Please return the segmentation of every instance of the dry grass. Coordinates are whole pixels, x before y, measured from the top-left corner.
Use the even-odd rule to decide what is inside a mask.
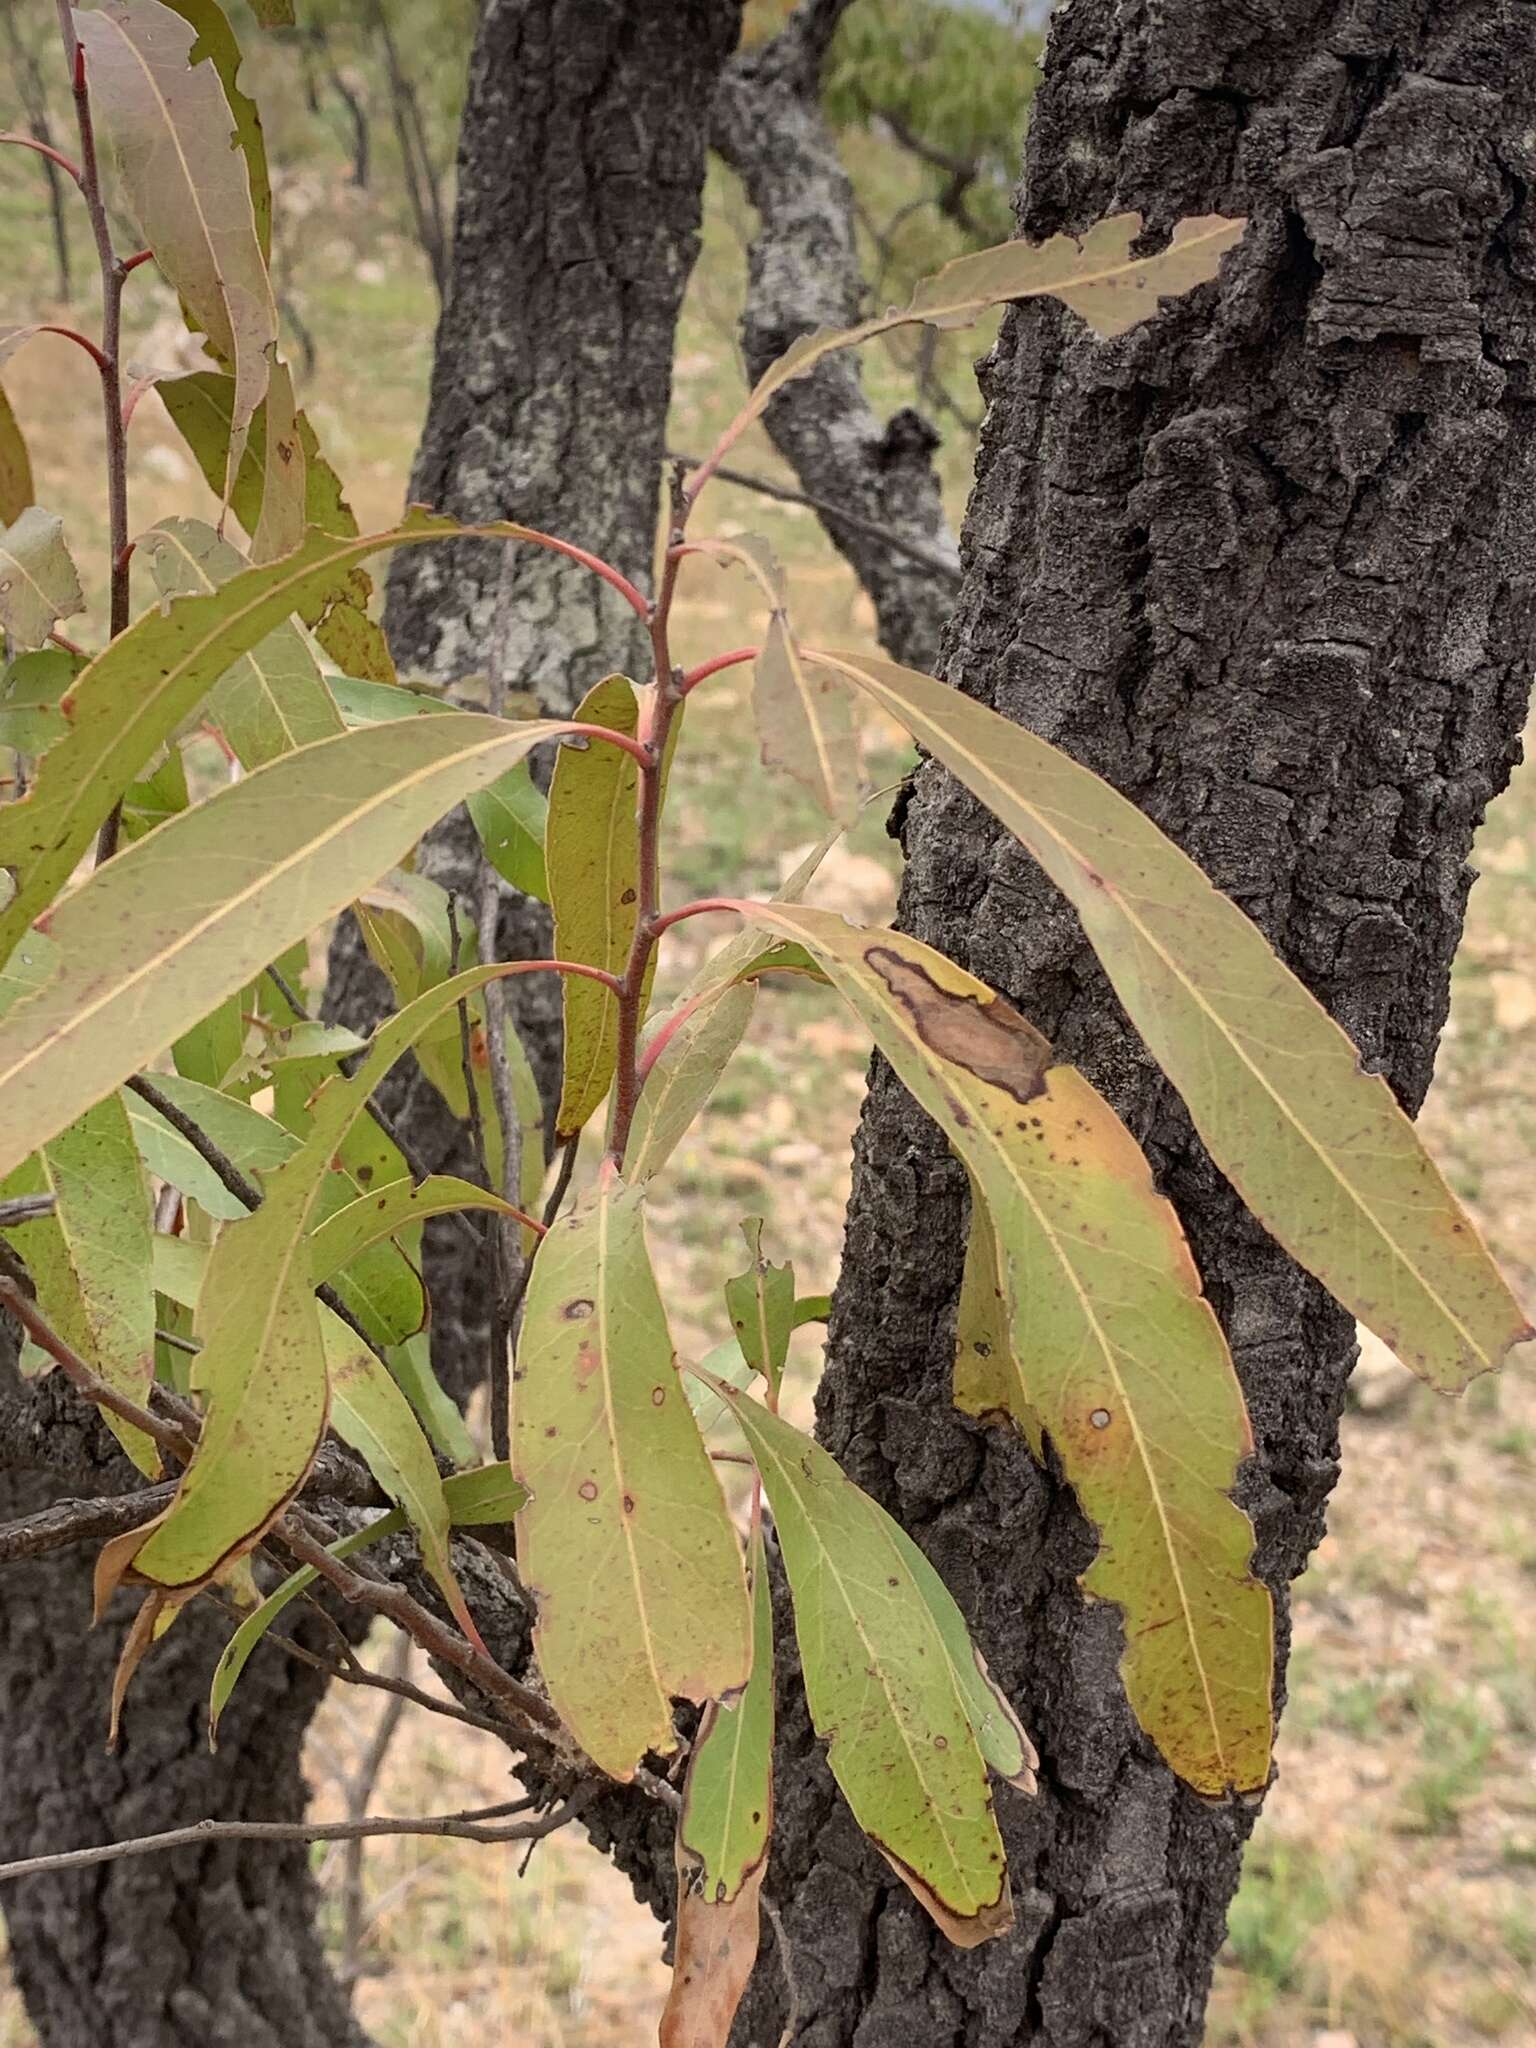
[[[1214,2048],[1435,2048],[1536,2042],[1536,1701],[1532,1606],[1536,1596],[1536,1398],[1528,1365],[1452,1407],[1417,1389],[1400,1405],[1347,1423],[1345,1475],[1316,1564],[1299,1590],[1292,1705],[1281,1742],[1281,1779],[1262,1822],[1219,1976],[1209,2036]],[[572,1834],[544,1843],[520,1875],[516,1851],[400,1841],[371,1845],[365,1863],[368,1932],[357,1994],[362,2020],[389,2048],[463,2048],[484,2043],[593,2048],[651,2036],[663,1984],[654,1925],[617,1878]],[[767,1212],[776,1256],[793,1256],[805,1292],[827,1287],[835,1273],[865,1049],[823,993],[806,987],[765,999],[751,1041],[656,1201],[654,1234],[684,1349],[702,1350],[720,1337],[719,1281],[734,1268],[734,1219]],[[1526,1293],[1536,1276],[1530,1139],[1536,1130],[1536,775],[1524,772],[1489,824],[1428,1133]],[[417,264],[352,194],[305,171],[290,182],[308,317],[322,350],[312,414],[366,524],[397,512],[424,388],[432,317]],[[812,822],[793,797],[752,785],[739,676],[713,683],[691,710],[670,855],[674,891],[770,886]],[[42,499],[65,515],[93,593],[101,591],[95,398],[83,361],[46,338],[7,368],[7,385],[33,432]],[[745,224],[740,199],[723,179],[712,186],[703,262],[681,338],[673,442],[696,449],[722,420],[738,386],[733,336]],[[505,1795],[507,1759],[495,1743],[423,1718],[402,1729],[374,1801],[381,1812],[484,1803]],[[823,555],[810,517],[722,487],[710,523],[768,533],[792,566],[800,614],[816,632],[867,633],[867,610],[844,571]],[[134,524],[207,505],[179,444],[151,401],[136,422]],[[835,901],[873,918],[890,905],[892,861],[877,805],[828,868]],[[684,659],[745,638],[741,587],[701,567],[689,581],[679,640]],[[343,1694],[319,1718],[309,1763],[319,1806],[328,1812],[377,1709]],[[40,220],[9,165],[0,193],[0,319],[36,317],[17,297]],[[909,396],[896,363],[876,356],[870,376],[885,402]],[[15,1999],[0,1997],[0,2045],[18,2048],[29,2038]],[[871,780],[888,781],[902,759],[888,734],[873,736]],[[801,1336],[794,1398],[806,1402],[818,1357]],[[968,451],[957,439],[944,455],[953,496],[962,493]],[[340,1859],[320,1865],[339,1933]],[[711,935],[692,925],[678,935],[677,968]],[[157,310],[150,276],[133,280],[140,310]],[[759,436],[741,459],[772,467]]]

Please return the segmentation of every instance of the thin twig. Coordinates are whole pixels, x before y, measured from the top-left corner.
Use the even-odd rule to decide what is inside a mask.
[[[0,1306],[12,1313],[36,1344],[51,1356],[84,1397],[149,1435],[159,1447],[186,1463],[194,1445],[181,1424],[164,1420],[105,1382],[84,1359],[54,1331],[19,1284],[6,1275],[0,1274]]]
[[[848,528],[882,542],[893,553],[915,561],[922,566],[957,583],[960,577],[959,565],[915,543],[888,526],[869,519],[831,501],[784,486],[754,474],[719,465],[712,473],[722,481],[746,488],[777,501],[803,505]],[[669,454],[667,460],[679,463],[687,470],[702,468],[704,459],[682,454]]]
[[[0,1229],[18,1226],[51,1213],[55,1206],[56,1197],[52,1192],[19,1195],[0,1201]]]
[[[390,1749],[404,1714],[407,1698],[402,1691],[390,1690],[357,1770],[345,1786],[346,1818],[354,1823],[365,1820]],[[360,1971],[365,1926],[363,1834],[354,1834],[345,1843],[341,1892],[343,1929],[340,1973],[344,1982],[354,1982]],[[404,1681],[413,1648],[408,1637],[397,1635],[390,1647],[391,1671],[387,1674]]]
[[[594,1781],[584,1785],[548,1814],[527,1821],[479,1822],[458,1814],[323,1823],[202,1820],[183,1827],[121,1841],[22,1859],[0,1865],[0,1882],[225,1840],[243,1840],[279,1843],[341,1841],[405,1835],[500,1843],[541,1839],[573,1820],[599,1789]]]
[[[132,1494],[98,1499],[68,1499],[0,1526],[0,1565],[47,1554],[82,1540],[104,1540],[141,1525],[169,1505],[177,1490],[175,1482],[167,1482]]]

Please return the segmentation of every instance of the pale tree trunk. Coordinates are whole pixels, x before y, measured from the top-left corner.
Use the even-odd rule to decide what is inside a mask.
[[[984,378],[989,410],[945,666],[951,682],[1061,744],[1144,805],[1256,919],[1413,1110],[1427,1089],[1465,903],[1471,834],[1516,757],[1533,657],[1532,405],[1536,20],[1510,0],[1272,0],[1184,0],[1175,8],[1074,0],[1058,15],[1031,124],[1019,227],[1033,238],[1135,207],[1160,234],[1186,213],[1248,213],[1253,225],[1222,280],[1119,343],[1096,343],[1067,312],[1039,305],[1011,312]],[[1064,1486],[1010,1437],[960,1418],[948,1401],[952,1314],[965,1232],[965,1180],[934,1129],[878,1063],[864,1122],[819,1423],[826,1444],[917,1536],[954,1589],[1043,1753],[1041,1797],[998,1794],[1014,1871],[1017,1933],[969,1954],[949,1947],[851,1828],[799,1709],[790,1708],[778,1765],[779,1824],[768,1884],[786,1920],[800,1997],[797,2048],[1192,2047],[1253,1809],[1202,1804],[1172,1778],[1134,1726],[1118,1681],[1119,1619],[1076,1590],[1095,1543]],[[1009,995],[1110,1095],[1145,1144],[1182,1216],[1238,1360],[1258,1444],[1241,1486],[1285,1628],[1286,1590],[1321,1533],[1354,1334],[1347,1318],[1245,1217],[1117,1007],[1067,907],[973,801],[929,765],[906,812],[902,923]],[[734,2039],[776,2041],[786,1998],[772,1957],[760,1969]]]
[[[486,0],[472,63],[461,145],[454,268],[439,334],[431,407],[411,495],[465,516],[509,516],[578,536],[645,583],[653,551],[676,314],[697,247],[710,96],[739,24],[735,1]],[[124,1616],[89,1634],[90,1546],[6,1569],[0,1595],[0,1860],[147,1832],[204,1816],[294,1818],[304,1811],[301,1746],[322,1689],[315,1673],[272,1650],[252,1660],[211,1758],[203,1703],[228,1620],[191,1609],[136,1676],[119,1757],[103,1754],[106,1699]],[[322,1953],[304,1849],[228,1844],[17,1883],[4,1896],[14,1972],[43,2048],[344,2048],[359,2037]],[[551,574],[548,555],[465,548],[397,573],[388,619],[402,666],[452,681],[500,664],[509,684],[563,710],[608,668],[641,658],[631,615],[583,572]],[[29,1403],[19,1400],[0,1422],[0,1520],[32,1512],[53,1498],[122,1488],[128,1472],[57,1455],[39,1472]],[[435,1259],[435,1320],[466,1387],[483,1367],[484,1334],[475,1273]],[[462,1166],[459,1137],[432,1091],[406,1074],[419,1102],[412,1136]],[[339,946],[333,1008],[380,1014],[366,958]],[[468,888],[473,861],[459,815],[437,838],[434,870]],[[557,1070],[549,999],[522,1018],[547,1078]],[[537,923],[510,907],[503,928],[511,948],[547,950]]]

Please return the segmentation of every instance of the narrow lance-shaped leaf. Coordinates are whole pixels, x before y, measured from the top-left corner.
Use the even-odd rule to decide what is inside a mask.
[[[1140,1148],[1096,1091],[1071,1068],[1052,1065],[1049,1044],[994,992],[920,942],[897,933],[862,931],[830,912],[756,904],[751,914],[814,949],[914,1098],[939,1124],[981,1189],[994,1227],[1012,1315],[1010,1358],[1026,1375],[1013,1412],[1023,1428],[1037,1414],[1103,1544],[1084,1584],[1124,1608],[1127,1644],[1123,1673],[1133,1710],[1173,1769],[1209,1797],[1266,1784],[1271,1730],[1272,1629],[1269,1593],[1249,1574],[1252,1529],[1229,1495],[1251,1439],[1237,1378],[1172,1207],[1156,1191]]]
[[[0,530],[0,626],[20,650],[41,648],[59,621],[81,611],[84,601],[76,569],[63,539],[63,520],[35,505],[27,505],[11,524]]]
[[[245,154],[235,146],[236,122],[213,63],[189,64],[194,38],[190,25],[157,0],[112,1],[73,17],[84,52],[92,107],[111,142],[127,201],[145,244],[220,358],[232,368],[235,386],[230,447],[221,497],[228,498],[251,417],[265,395],[277,328],[276,308],[259,238]]]
[[[193,1363],[191,1385],[203,1402],[202,1430],[173,1502],[154,1522],[106,1545],[97,1568],[97,1612],[126,1572],[180,1603],[254,1547],[302,1482],[324,1433],[327,1411],[326,1363],[301,1235],[316,1182],[297,1159],[271,1175],[262,1207],[242,1222],[227,1224],[215,1244],[199,1294],[197,1327],[202,1347]]]
[[[772,1757],[774,1724],[772,1607],[760,1528],[748,1553],[754,1619],[753,1674],[742,1696],[729,1703],[712,1702],[706,1709],[692,1749],[676,1840],[678,1891],[676,1961],[660,2032],[661,2048],[723,2048],[758,1953],[759,1895],[766,1868],[772,1820]]]
[[[308,593],[296,608],[330,659],[348,676],[393,685],[396,673],[381,627],[368,616],[373,582],[360,566],[344,564],[328,587]],[[181,378],[161,380],[157,392],[215,494],[222,492],[229,455],[235,388],[233,378],[216,371],[200,371]],[[341,537],[355,537],[359,529],[336,472],[325,459],[306,414],[300,409],[294,417],[304,481],[304,524]],[[273,491],[286,494],[284,483],[268,473],[267,407],[264,402],[251,423],[233,488],[231,508],[254,544],[264,508]],[[286,410],[277,434],[285,432]]]
[[[1280,960],[1258,929],[1152,821],[1101,779],[1019,725],[924,675],[861,655],[826,657],[912,733],[1015,833],[1073,905],[1131,1020],[1182,1097],[1206,1146],[1265,1228],[1412,1369],[1443,1391],[1455,1391],[1533,1333],[1527,1319],[1382,1078],[1364,1073],[1350,1039]]]
[[[301,632],[286,620],[236,661],[215,686],[206,705],[206,718],[220,729],[243,766],[250,771],[298,747],[343,731],[343,723]],[[137,541],[135,553],[148,563],[157,589],[166,598],[193,593],[213,593],[248,566],[237,550],[202,520],[174,518],[151,528]]]
[[[329,1279],[368,1246],[420,1225],[428,1217],[470,1209],[486,1209],[510,1214],[510,1206],[488,1190],[451,1175],[432,1175],[417,1184],[404,1179],[357,1198],[327,1217],[313,1232],[311,1239],[316,1286]]]
[[[517,1521],[519,1569],[537,1607],[535,1650],[552,1701],[588,1755],[612,1776],[628,1781],[646,1751],[675,1748],[670,1698],[715,1699],[744,1685],[751,1665],[751,1619],[738,1543],[716,1477],[682,1392],[664,1310],[645,1244],[641,1192],[624,1186],[609,1170],[575,1213],[552,1226],[534,1259],[516,1368],[512,1470],[531,1496]]]
[[[699,1115],[745,1035],[756,1004],[756,983],[726,983],[717,989],[680,1002],[658,1017],[650,1042],[654,1045],[662,1032],[667,1033],[646,1075],[638,1101],[625,1155],[625,1174],[637,1185],[657,1175]]]
[[[535,784],[525,763],[491,786],[472,795],[467,806],[485,854],[501,876],[522,893],[548,903],[549,891],[545,852],[547,798]]]
[[[1163,250],[1139,258],[1131,253],[1144,228],[1140,214],[1126,213],[1101,220],[1080,239],[1061,233],[1038,245],[1017,240],[959,257],[918,285],[908,306],[877,315],[847,329],[819,329],[798,339],[763,374],[744,408],[722,436],[714,455],[719,458],[762,413],[782,386],[812,370],[828,353],[864,342],[899,326],[919,321],[944,329],[970,326],[989,306],[1048,295],[1070,306],[1101,336],[1117,336],[1157,311],[1160,298],[1179,295],[1216,276],[1222,256],[1241,238],[1247,221],[1211,215],[1180,220]]]
[[[27,444],[7,394],[0,387],[0,523],[10,525],[34,501],[35,487]]]
[[[748,1397],[717,1382],[746,1439],[770,1502],[792,1594],[807,1699],[814,1726],[828,1743],[828,1763],[858,1822],[952,1941],[967,1947],[1006,1931],[1013,1922],[1004,1855],[993,1812],[977,1718],[997,1725],[989,1744],[999,1755],[1009,1750],[1022,1782],[1034,1757],[1026,1738],[990,1685],[981,1703],[963,1618],[912,1540],[812,1440]],[[940,1626],[939,1610],[953,1611],[950,1626]]]
[[[637,831],[638,767],[631,754],[581,741],[560,748],[550,785],[546,838],[546,864],[557,955],[620,973],[628,961],[637,921],[640,874]],[[611,992],[585,978],[565,977],[562,982],[564,1072],[556,1125],[557,1138],[569,1137],[581,1129],[608,1093],[618,1054],[618,1007]],[[597,683],[577,709],[577,722],[601,724],[634,735],[639,711],[632,683],[617,674]]]
[[[0,1080],[9,1110],[0,1143],[0,1172],[4,1172],[141,1066],[294,941],[334,914],[469,789],[493,778],[563,727],[545,721],[516,727],[489,717],[467,714],[360,729],[283,757],[120,854],[59,906],[50,925],[61,965],[40,991],[17,1004],[0,1023]]]
[[[822,668],[808,671],[789,632],[784,614],[777,610],[771,616],[764,643],[754,665],[753,705],[765,766],[787,772],[807,790],[834,824],[845,827],[856,817],[859,806],[859,750],[849,693]]]
[[[69,877],[116,801],[145,761],[176,732],[222,675],[294,612],[328,599],[344,572],[380,550],[470,534],[485,538],[538,539],[530,529],[503,522],[470,528],[414,510],[401,526],[385,533],[352,539],[313,529],[293,556],[245,570],[213,594],[189,596],[143,615],[89,663],[63,702],[71,730],[48,754],[26,799],[0,807],[0,863],[16,872],[17,892],[0,917],[0,957]]]

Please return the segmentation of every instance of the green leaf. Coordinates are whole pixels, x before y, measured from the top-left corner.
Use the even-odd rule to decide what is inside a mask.
[[[172,746],[154,769],[131,784],[124,795],[121,828],[123,840],[130,844],[189,808],[190,801],[184,760],[178,747]]]
[[[398,684],[340,675],[326,677],[327,684],[347,726],[373,724],[412,716],[429,715],[461,708],[451,703],[439,693]]]
[[[34,502],[35,488],[30,460],[25,439],[6,393],[0,387],[0,521],[7,525],[16,521],[27,506]]]
[[[810,371],[829,353],[856,345],[902,325],[919,321],[945,330],[969,326],[992,305],[1050,295],[1073,308],[1099,336],[1117,336],[1158,311],[1160,298],[1179,295],[1216,276],[1222,256],[1241,239],[1247,221],[1211,215],[1179,221],[1166,248],[1146,257],[1131,254],[1144,229],[1141,215],[1127,212],[1096,223],[1081,239],[1060,233],[1037,245],[1017,240],[961,256],[918,285],[909,304],[845,329],[819,329],[796,340],[759,379],[746,405],[722,435],[712,459],[723,456],[784,385]]]
[[[550,899],[544,847],[548,805],[543,792],[534,784],[528,764],[523,763],[492,785],[470,797],[467,808],[487,858],[506,881],[522,893],[547,903]]]
[[[195,37],[187,23],[155,0],[133,0],[130,7],[110,1],[99,9],[76,12],[76,30],[84,50],[93,112],[110,140],[127,201],[142,238],[189,313],[234,374],[233,432],[221,497],[228,498],[251,417],[265,395],[278,330],[276,309],[259,238],[246,155],[215,65],[189,65]]]
[[[223,1652],[215,1672],[210,1699],[210,1747],[215,1747],[219,1718],[252,1651],[289,1604],[317,1580],[318,1573],[307,1565],[290,1574],[240,1625]],[[510,1522],[526,1496],[503,1463],[451,1475],[442,1484],[452,1524],[457,1527],[495,1526]],[[406,1527],[405,1514],[393,1508],[362,1528],[328,1546],[328,1554],[340,1561]]]
[[[365,1248],[421,1223],[428,1217],[473,1208],[509,1213],[511,1206],[483,1188],[451,1175],[433,1175],[416,1184],[404,1179],[368,1193],[334,1212],[311,1233],[316,1286],[345,1266]]]
[[[189,596],[143,615],[89,664],[64,702],[71,731],[46,756],[28,797],[0,809],[0,864],[17,872],[17,891],[0,920],[0,956],[67,881],[126,785],[149,757],[179,729],[220,676],[296,611],[328,603],[341,575],[380,549],[471,535],[485,538],[534,539],[532,530],[505,522],[470,528],[417,511],[391,532],[351,539],[312,529],[301,549],[281,561],[248,568],[212,595]],[[393,863],[408,841],[405,833],[374,873]],[[478,784],[477,777],[455,794],[455,801]]]
[[[678,1833],[679,1847],[688,1853],[691,1887],[711,1904],[722,1904],[735,1896],[751,1873],[766,1860],[772,1822],[772,1760],[774,1725],[774,1690],[772,1604],[760,1530],[749,1552],[749,1576],[753,1600],[753,1658],[751,1678],[743,1692],[730,1702],[712,1701],[705,1710],[690,1758]]]
[[[680,1695],[701,1703],[742,1687],[751,1672],[751,1618],[738,1543],[717,1481],[680,1386],[667,1321],[645,1244],[640,1191],[625,1188],[610,1171],[576,1212],[552,1226],[535,1254],[517,1363],[512,1465],[530,1497],[517,1522],[518,1566],[538,1608],[534,1647],[552,1701],[589,1757],[612,1776],[628,1781],[647,1750],[670,1751],[676,1746],[670,1699]]]
[[[69,725],[59,706],[81,665],[78,658],[61,649],[48,648],[21,655],[8,664],[0,681],[0,744],[28,755],[40,755],[66,733]]]
[[[198,35],[190,51],[190,62],[210,61],[217,72],[235,124],[235,140],[245,158],[256,232],[263,257],[270,258],[272,199],[265,146],[258,106],[237,83],[242,57],[239,44],[216,0],[165,0],[168,5],[191,25]]]
[[[774,1723],[772,1610],[760,1529],[751,1546],[748,1570],[753,1590],[754,1644],[752,1677],[740,1698],[708,1704],[693,1745],[676,1837],[678,1888],[676,1959],[671,1987],[660,2027],[661,2048],[719,2048],[726,2040],[756,1957],[759,1934],[759,1890],[765,1873],[772,1818],[772,1755]]]
[[[1272,951],[1262,934],[1155,825],[1109,785],[1021,726],[923,675],[877,660],[838,654],[832,663],[901,723],[1013,831],[1072,903],[1131,1020],[1180,1094],[1207,1148],[1264,1227],[1411,1368],[1442,1391],[1456,1391],[1533,1333],[1518,1304],[1382,1078],[1363,1073],[1351,1040]]]
[[[1271,1731],[1272,1635],[1269,1592],[1249,1575],[1252,1530],[1230,1493],[1252,1441],[1233,1365],[1172,1207],[1157,1192],[1137,1144],[1101,1097],[1073,1068],[1050,1065],[1050,1045],[1001,998],[928,947],[899,933],[861,931],[830,912],[758,904],[751,914],[812,947],[915,1099],[939,1124],[982,1191],[996,1234],[1014,1332],[1008,1358],[1024,1375],[1010,1408],[1023,1428],[1037,1415],[1104,1546],[1083,1583],[1124,1609],[1127,1645],[1122,1671],[1133,1710],[1172,1768],[1206,1796],[1259,1789],[1267,1782]]]
[[[637,921],[640,877],[637,830],[638,768],[634,757],[620,749],[577,739],[559,748],[549,793],[546,857],[556,956],[621,973],[628,961]],[[585,977],[564,976],[561,987],[564,1025],[564,1075],[556,1125],[557,1139],[580,1130],[607,1095],[616,1067],[619,1021],[613,993]],[[600,724],[633,736],[638,726],[638,707],[632,683],[616,674],[595,685],[575,712],[577,724]]]
[[[816,1730],[827,1740],[829,1765],[859,1824],[952,1941],[966,1948],[1007,1930],[1013,1922],[1004,1855],[993,1814],[983,1747],[974,1721],[979,1713],[992,1747],[1002,1749],[1007,1726],[1023,1778],[1033,1754],[1021,1729],[988,1683],[983,1703],[971,1676],[977,1669],[959,1611],[914,1543],[812,1440],[746,1396],[720,1385],[745,1436],[772,1509],[793,1599],[807,1701]]]
[[[400,1246],[384,1237],[356,1248],[346,1266],[324,1276],[373,1342],[384,1348],[405,1343],[424,1327],[429,1312],[421,1274]],[[358,1187],[348,1172],[329,1174],[322,1186],[319,1201],[311,1219],[313,1232],[319,1233],[333,1217],[355,1205]],[[345,1145],[337,1149],[345,1162],[350,1148]],[[409,1181],[395,1180],[388,1185],[409,1187]],[[315,1272],[315,1285],[321,1284],[321,1274]],[[365,1199],[375,1199],[376,1186]]]
[[[0,626],[21,651],[42,647],[59,621],[83,610],[84,600],[76,570],[63,538],[63,520],[32,503],[0,531]]]
[[[192,1365],[191,1385],[204,1405],[201,1434],[170,1507],[145,1529],[110,1545],[98,1570],[98,1606],[125,1570],[181,1602],[252,1549],[303,1481],[324,1433],[327,1411],[327,1373],[312,1285],[303,1251],[303,1229],[319,1175],[301,1153],[270,1176],[262,1206],[242,1221],[226,1224],[212,1248],[198,1298],[196,1325],[202,1347]]]
[[[648,1039],[651,1046],[661,1043],[639,1094],[625,1157],[625,1173],[635,1185],[655,1177],[700,1114],[750,1025],[756,1001],[756,983],[728,983],[699,997],[681,999],[658,1018]]]
[[[301,632],[286,620],[237,660],[214,687],[206,706],[206,719],[221,730],[243,767],[250,771],[293,749],[341,732],[344,725]],[[202,520],[173,518],[149,529],[137,542],[135,553],[146,560],[161,597],[215,592],[248,566],[238,551]]]
[[[753,705],[764,765],[788,773],[805,788],[835,825],[846,827],[858,814],[860,765],[858,741],[848,691],[823,668],[808,672],[789,633],[783,612],[774,611],[754,668]]]
[[[754,1372],[761,1374],[777,1396],[793,1327],[796,1300],[792,1265],[772,1266],[762,1250],[763,1218],[745,1218],[741,1226],[751,1260],[747,1272],[724,1283],[726,1304],[742,1353]]]
[[[396,674],[382,631],[368,615],[373,583],[361,567],[343,564],[329,588],[308,592],[296,608],[327,654],[349,675],[393,686]],[[230,441],[235,380],[217,371],[202,371],[182,378],[162,380],[156,389],[215,494],[223,491]],[[354,537],[359,530],[336,473],[324,457],[304,411],[294,415],[305,486],[305,514],[308,526],[343,537]],[[281,488],[268,476],[266,406],[261,406],[252,421],[230,503],[253,544],[260,529],[262,509],[272,489]],[[277,440],[286,441],[280,421]]]
[[[110,1097],[54,1137],[28,1167],[29,1191],[51,1191],[56,1198],[53,1213],[8,1232],[31,1272],[39,1308],[50,1324],[113,1388],[141,1403],[146,1400],[154,1369],[154,1305],[150,1261],[152,1228],[148,1187],[120,1101]],[[159,1476],[161,1458],[147,1434],[104,1410],[104,1418],[134,1463],[151,1478]]]
[[[349,1328],[321,1304],[320,1321],[330,1387],[332,1425],[343,1441],[362,1456],[389,1500],[404,1511],[420,1547],[422,1559],[460,1628],[477,1647],[484,1647],[453,1571],[449,1549],[449,1510],[433,1453],[407,1400],[385,1367]]]
[[[42,990],[18,1004],[0,1023],[0,1089],[6,1090],[7,1120],[0,1147],[2,1173],[159,1052],[294,941],[334,914],[469,789],[490,779],[563,727],[549,722],[513,727],[493,718],[467,714],[358,730],[284,756],[123,852],[59,905],[50,923],[61,966]]]
[[[447,891],[426,877],[398,868],[359,894],[354,910],[371,956],[390,981],[398,1002],[410,1002],[427,988],[446,979],[452,971],[452,932]]]

